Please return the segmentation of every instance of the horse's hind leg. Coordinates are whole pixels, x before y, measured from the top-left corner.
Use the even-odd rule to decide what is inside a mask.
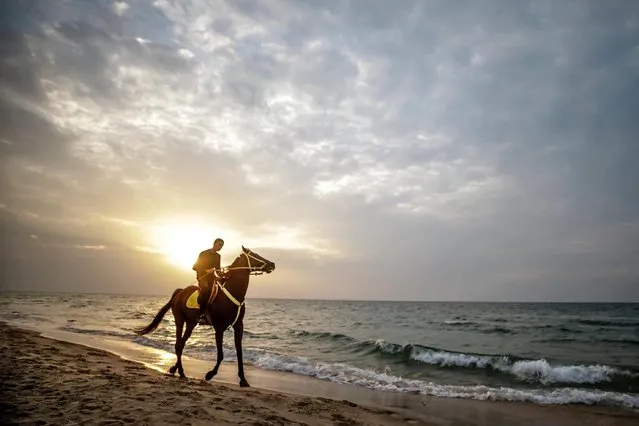
[[[192,323],[187,321],[186,324],[186,328],[183,335],[179,345],[176,344],[177,365],[179,374],[181,378],[185,378],[184,370],[182,364],[182,353],[186,343],[188,339],[189,339],[194,328],[197,323],[197,319],[196,321]]]
[[[213,369],[205,374],[205,380],[211,380],[218,372],[219,367],[224,358],[223,351],[223,342],[224,328],[215,328],[215,335],[217,351],[217,358],[216,363]]]
[[[182,334],[184,323],[183,317],[176,312],[174,314],[176,331],[175,352],[177,356],[179,344],[182,338]],[[180,363],[181,357],[181,350],[179,354],[177,359],[176,364],[172,366],[169,370],[169,375],[174,375],[177,370]]]

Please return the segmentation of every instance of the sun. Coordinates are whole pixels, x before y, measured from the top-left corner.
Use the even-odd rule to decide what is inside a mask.
[[[188,219],[178,220],[174,219],[161,222],[152,227],[152,243],[155,249],[165,256],[168,262],[182,269],[191,269],[201,251],[211,247],[217,234],[223,235],[225,233],[217,228],[216,232],[213,227],[199,220]]]

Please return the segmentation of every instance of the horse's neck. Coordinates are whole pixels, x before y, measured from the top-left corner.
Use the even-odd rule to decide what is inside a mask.
[[[248,289],[249,279],[249,271],[240,270],[234,272],[225,285],[227,289],[235,298],[241,302],[244,301]]]

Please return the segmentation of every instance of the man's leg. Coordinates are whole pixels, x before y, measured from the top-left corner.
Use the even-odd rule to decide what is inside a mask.
[[[208,302],[214,283],[210,278],[206,277],[199,281],[200,287],[200,293],[198,297],[198,303],[200,306],[200,317],[198,323],[201,324],[210,325],[205,313]]]

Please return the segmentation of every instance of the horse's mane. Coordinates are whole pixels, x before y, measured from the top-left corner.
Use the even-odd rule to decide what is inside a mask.
[[[237,265],[239,262],[241,258],[241,254],[240,256],[237,256],[233,262],[229,267],[232,267],[230,268],[237,266]]]

